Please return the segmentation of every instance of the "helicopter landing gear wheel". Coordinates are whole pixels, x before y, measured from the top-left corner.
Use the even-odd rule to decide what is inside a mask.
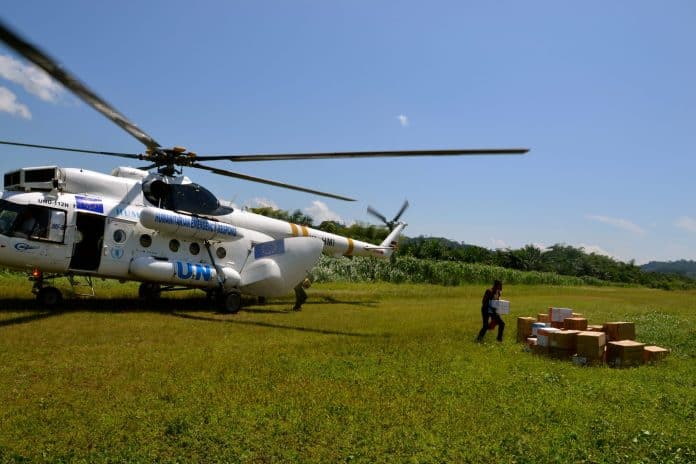
[[[144,300],[155,300],[160,298],[161,294],[160,285],[155,283],[148,282],[144,282],[140,284],[139,291],[139,297]]]
[[[242,306],[242,301],[241,294],[235,291],[231,291],[233,292],[222,293],[219,300],[222,311],[232,314],[238,313]]]
[[[37,301],[40,306],[47,309],[54,309],[62,303],[62,296],[61,291],[54,287],[48,286],[40,289],[37,294]]]

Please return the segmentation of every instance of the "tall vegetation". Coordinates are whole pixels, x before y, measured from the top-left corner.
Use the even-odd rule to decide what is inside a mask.
[[[353,275],[356,268],[369,267],[381,281],[397,282],[401,273],[417,272],[415,275],[405,275],[402,280],[412,282],[448,283],[453,282],[479,282],[479,274],[493,275],[491,269],[495,268],[499,277],[501,272],[522,271],[536,273],[529,283],[544,283],[554,279],[550,275],[580,278],[583,283],[612,282],[666,289],[679,289],[696,288],[696,281],[683,274],[646,272],[633,262],[622,262],[607,256],[587,252],[583,249],[563,244],[556,244],[544,250],[530,244],[518,249],[500,249],[492,250],[478,246],[465,244],[444,238],[419,236],[414,238],[403,237],[399,244],[399,257],[408,257],[427,261],[419,264],[412,260],[402,260],[382,269],[382,265],[372,264],[341,264],[330,265],[322,264],[323,268],[341,269],[342,275]],[[386,228],[362,223],[357,223],[347,226],[335,221],[324,221],[316,227],[324,231],[374,243],[381,242],[389,232]],[[292,213],[266,208],[254,208],[254,212],[300,224],[313,226],[314,220],[298,210]],[[511,279],[520,281],[520,276],[509,274]],[[468,267],[463,264],[476,264],[482,267]],[[439,272],[443,273],[442,279],[433,276]],[[448,267],[441,262],[458,263]]]

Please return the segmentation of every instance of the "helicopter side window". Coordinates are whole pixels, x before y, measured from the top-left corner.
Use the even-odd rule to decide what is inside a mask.
[[[194,242],[192,242],[189,247],[189,251],[191,255],[198,255],[198,254],[200,251],[200,246],[198,243]]]
[[[65,211],[57,210],[49,210],[48,240],[54,242],[63,242],[65,233],[66,215]]]
[[[0,234],[28,239],[45,240],[53,242],[63,242],[65,230],[66,217],[65,211],[44,207],[30,205],[26,206],[14,204],[4,200],[0,202]]]
[[[22,207],[19,205],[9,202],[5,200],[0,200],[0,234],[8,236],[12,234],[13,227],[18,217]]]

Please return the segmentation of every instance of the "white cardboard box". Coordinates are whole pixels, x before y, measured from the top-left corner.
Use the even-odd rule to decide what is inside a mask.
[[[505,300],[491,300],[489,305],[497,310],[495,311],[499,314],[509,314],[510,312],[509,301]]]
[[[551,308],[550,314],[551,318],[551,321],[556,322],[563,322],[565,318],[572,317],[573,310],[569,308]]]

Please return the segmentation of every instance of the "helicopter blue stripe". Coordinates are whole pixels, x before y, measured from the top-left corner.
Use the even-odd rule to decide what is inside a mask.
[[[285,253],[284,242],[283,238],[278,240],[276,240],[257,244],[254,248],[254,253],[255,259],[257,259],[274,255],[281,254]]]
[[[98,198],[91,198],[83,196],[76,195],[76,208],[82,210],[104,214],[104,209],[102,200]]]

